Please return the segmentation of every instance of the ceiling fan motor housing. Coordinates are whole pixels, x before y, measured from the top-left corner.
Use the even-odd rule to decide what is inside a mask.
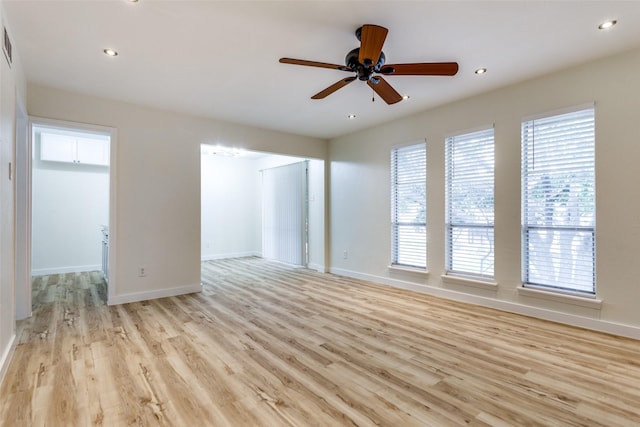
[[[359,80],[365,81],[369,80],[374,72],[380,72],[381,67],[385,64],[385,55],[382,51],[378,60],[375,65],[369,66],[359,63],[359,56],[360,48],[355,48],[348,53],[345,58],[345,65],[355,71]]]

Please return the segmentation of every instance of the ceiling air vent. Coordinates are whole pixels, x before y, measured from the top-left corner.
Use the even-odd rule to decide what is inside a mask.
[[[11,43],[6,27],[3,26],[3,51],[9,65],[10,67],[12,63],[12,47]]]

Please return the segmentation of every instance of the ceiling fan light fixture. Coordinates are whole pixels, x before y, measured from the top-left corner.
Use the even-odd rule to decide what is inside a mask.
[[[104,54],[105,54],[108,56],[114,57],[118,55],[118,52],[113,49],[109,48],[107,48],[103,50]]]
[[[406,100],[410,99],[410,96],[405,94],[405,95],[402,96],[403,101],[404,100]]]
[[[352,82],[356,80],[364,81],[382,99],[389,105],[394,104],[408,98],[403,98],[382,76],[373,74],[401,76],[454,76],[458,71],[459,67],[457,62],[405,63],[390,65],[385,65],[386,58],[382,50],[388,32],[386,28],[376,25],[366,24],[356,30],[356,36],[360,42],[360,47],[353,49],[345,56],[345,66],[335,64],[290,58],[280,58],[280,63],[333,69],[350,72],[356,74],[342,79],[312,96],[311,99],[323,99]]]
[[[483,67],[481,68],[479,68],[474,71],[475,74],[480,75],[485,74],[487,71],[487,69]]]
[[[606,30],[611,28],[617,24],[617,20],[607,20],[600,24],[598,27],[599,30]]]

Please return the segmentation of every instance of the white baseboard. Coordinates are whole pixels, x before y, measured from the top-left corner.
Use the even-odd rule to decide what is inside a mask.
[[[322,265],[315,263],[309,263],[307,267],[310,269],[316,270],[317,271],[321,273],[326,273],[327,271],[326,267],[323,265]]]
[[[81,272],[100,271],[102,270],[102,265],[98,264],[94,265],[73,266],[50,268],[36,269],[32,269],[32,276],[39,276],[57,274],[61,274]]]
[[[181,287],[157,290],[145,292],[138,292],[113,296],[109,297],[108,305],[116,305],[134,302],[149,300],[180,295],[201,292],[202,290],[202,284],[195,284]]]
[[[262,253],[260,252],[251,251],[247,252],[228,253],[224,254],[201,254],[201,261],[207,261],[221,259],[239,258],[246,257],[254,256],[261,257]]]
[[[0,386],[3,382],[5,376],[15,348],[15,344],[16,336],[14,332],[11,337],[7,346],[3,351],[0,360]]]
[[[338,268],[331,268],[329,272],[338,275],[424,293],[434,296],[473,304],[546,320],[597,331],[640,340],[640,327],[616,323],[598,319],[580,316],[526,305],[513,302],[484,297],[446,289],[433,287],[385,277],[356,272]]]

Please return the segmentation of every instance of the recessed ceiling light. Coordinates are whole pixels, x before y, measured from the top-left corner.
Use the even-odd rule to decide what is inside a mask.
[[[488,71],[487,70],[486,68],[479,68],[474,71],[474,73],[479,75],[484,74]]]
[[[103,51],[106,55],[111,56],[113,57],[118,55],[118,52],[113,49],[109,48],[105,49]]]
[[[609,20],[602,23],[598,26],[598,29],[603,30],[609,29],[616,25],[618,21],[614,20]]]
[[[356,115],[354,114],[350,114],[346,117],[349,119],[355,119],[356,117]]]
[[[409,95],[403,95],[402,98],[403,100],[407,100],[411,98],[410,97]]]

